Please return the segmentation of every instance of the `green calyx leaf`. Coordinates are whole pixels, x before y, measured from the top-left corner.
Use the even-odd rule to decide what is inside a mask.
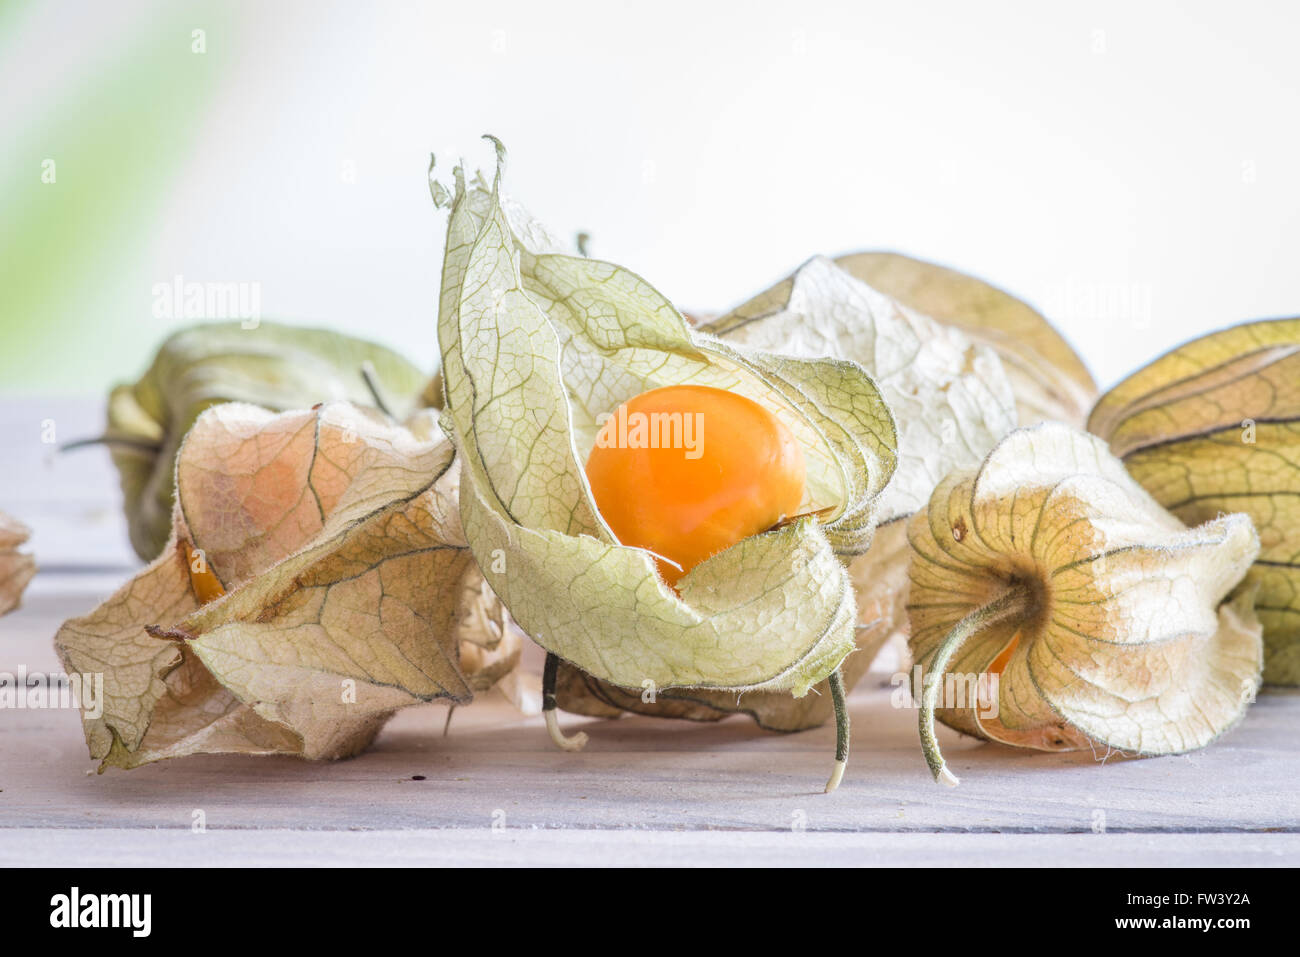
[[[855,602],[844,561],[869,548],[880,494],[894,472],[896,439],[893,418],[871,378],[851,360],[795,358],[734,345],[693,330],[669,302],[641,278],[617,265],[562,254],[543,229],[500,195],[501,169],[493,186],[467,185],[458,168],[448,230],[439,322],[446,404],[442,421],[462,455],[461,511],[467,539],[489,583],[521,626],[546,649],[594,676],[622,687],[786,690],[798,697],[831,673],[854,646]],[[660,578],[648,551],[619,545],[596,509],[583,466],[604,415],[648,389],[690,382],[741,393],[777,413],[802,445],[808,472],[801,512],[819,514],[746,539],[696,566],[672,589]]]

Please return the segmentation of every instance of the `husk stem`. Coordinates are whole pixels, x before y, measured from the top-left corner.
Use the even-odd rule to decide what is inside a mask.
[[[1004,593],[961,619],[945,636],[931,658],[923,683],[922,700],[918,720],[922,750],[935,781],[951,787],[957,786],[960,780],[948,770],[935,735],[934,716],[939,691],[943,686],[943,678],[952,659],[966,641],[986,628],[1009,617],[1027,612],[1031,601],[1030,589],[1022,583],[1013,583]]]
[[[577,751],[583,749],[589,738],[584,731],[567,737],[559,727],[557,713],[556,688],[559,659],[555,654],[548,652],[546,657],[543,676],[542,707],[548,733],[557,747],[567,751]]]
[[[105,446],[111,449],[118,448],[154,454],[161,452],[161,444],[145,441],[105,436],[76,440],[62,444],[59,448],[59,452],[63,453],[96,446]]]
[[[846,698],[843,680],[839,667],[829,676],[829,683],[836,723],[836,742],[835,763],[824,793],[830,793],[837,789],[843,777],[846,768],[849,751],[850,737],[850,721],[846,705]]]
[[[380,389],[377,373],[372,362],[365,360],[360,367],[360,375],[378,410],[391,418],[396,418]]]

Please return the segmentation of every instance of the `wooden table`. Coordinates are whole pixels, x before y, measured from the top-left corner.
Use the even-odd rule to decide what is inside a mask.
[[[745,717],[705,725],[635,717],[606,722],[563,716],[565,728],[584,727],[592,739],[582,754],[554,750],[538,717],[524,717],[495,693],[459,711],[443,738],[444,707],[429,705],[397,714],[370,751],[348,762],[313,764],[285,758],[194,757],[124,772],[93,773],[75,711],[0,710],[0,864],[137,865],[307,864],[312,865],[594,864],[639,865],[757,864],[912,865],[1294,865],[1300,862],[1300,694],[1265,694],[1222,742],[1192,755],[1143,760],[1021,752],[940,731],[947,758],[964,783],[954,790],[932,784],[918,749],[914,710],[891,707],[887,673],[872,673],[850,698],[855,743],[845,784],[833,795],[820,794],[834,747],[832,728],[785,736],[757,731]],[[9,399],[0,403],[0,448],[9,456],[0,505],[37,529],[32,546],[43,564],[22,609],[0,620],[0,671],[57,671],[51,638],[62,619],[91,609],[133,570],[116,504],[116,485],[102,450],[59,457],[39,441],[40,423],[54,418],[61,441],[96,431],[99,411],[92,403]]]

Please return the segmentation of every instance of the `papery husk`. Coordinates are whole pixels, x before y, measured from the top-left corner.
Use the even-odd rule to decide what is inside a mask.
[[[252,405],[230,403],[203,412],[181,446],[176,465],[177,500],[170,543],[161,555],[94,611],[64,623],[54,642],[67,672],[104,675],[103,714],[82,708],[89,753],[105,767],[131,768],[163,759],[199,753],[286,754],[311,759],[347,758],[367,746],[391,714],[401,707],[439,699],[466,704],[518,651],[460,626],[472,564],[455,505],[458,477],[453,448],[430,422],[414,432],[376,413],[338,402],[307,411],[276,414]],[[482,655],[466,668],[459,657],[464,644],[481,645]]]
[[[1228,510],[1252,516],[1263,548],[1241,587],[1256,590],[1255,609],[1264,628],[1266,684],[1300,686],[1300,318],[1248,322],[1202,337],[1177,348],[1128,377],[1099,400],[1089,419],[1089,430],[1105,438],[1131,474],[1153,497],[1189,525],[1207,521]]]
[[[19,550],[31,535],[30,529],[21,522],[5,513],[0,511],[0,615],[4,615],[18,608],[24,591],[36,571],[35,559],[29,554]]]
[[[429,377],[391,349],[329,330],[304,328],[261,322],[248,328],[238,322],[196,325],[171,334],[159,348],[147,371],[137,382],[115,386],[109,397],[105,437],[120,478],[132,546],[145,562],[157,557],[172,531],[174,458],[187,431],[205,409],[226,402],[244,402],[274,411],[304,409],[319,403],[344,400],[359,405],[373,405],[376,401],[362,371],[372,369],[373,381],[398,416],[408,414]]]
[[[955,473],[935,489],[928,509],[914,516],[908,528],[913,554],[909,603],[911,648],[928,681],[955,676],[999,675],[998,688],[940,703],[934,716],[955,729],[1002,743],[1043,750],[1108,749],[1142,755],[1179,753],[1207,745],[1240,719],[1258,687],[1262,657],[1261,629],[1248,600],[1223,601],[1242,579],[1260,545],[1248,515],[1234,513],[1189,529],[1143,490],[1097,438],[1054,422],[1008,435],[977,470]],[[991,619],[963,643],[941,674],[932,665],[948,634],[989,608],[1019,594],[1023,600],[1009,614]]]
[[[692,331],[678,311],[642,279],[616,265],[567,255],[518,206],[500,197],[500,167],[496,184],[467,187],[459,169],[451,207],[439,323],[445,403],[443,421],[464,457],[460,504],[467,537],[483,574],[520,626],[552,655],[620,688],[710,689],[727,694],[770,689],[800,698],[834,671],[853,646],[855,602],[843,559],[869,548],[877,498],[893,468],[894,423],[870,378],[854,363],[786,357],[735,347]],[[617,544],[592,501],[582,464],[595,440],[599,417],[649,387],[690,382],[738,391],[773,410],[802,442],[808,467],[808,493],[799,510],[809,516],[743,541],[698,565],[672,588],[660,578],[651,554]]]
[[[1084,362],[1047,318],[1021,300],[988,283],[945,266],[919,260],[894,252],[875,251],[836,256],[836,263],[877,290],[942,323],[959,328],[974,341],[997,350],[1015,393],[1020,426],[1028,426],[1043,421],[1057,421],[1081,427],[1099,391]]]
[[[812,358],[833,358],[857,362],[871,375],[894,414],[898,430],[898,464],[878,504],[879,529],[868,552],[846,558],[857,601],[856,648],[842,670],[845,687],[851,691],[891,634],[906,629],[907,564],[910,557],[905,534],[906,518],[925,504],[934,485],[952,469],[974,466],[1016,422],[1016,396],[996,351],[874,289],[832,261],[814,256],[787,279],[702,327],[725,341]],[[792,699],[787,695],[758,693],[739,695],[668,692],[653,699],[640,689],[616,689],[588,676],[577,682],[562,671],[557,700],[561,708],[585,714],[610,715],[617,707],[645,714],[706,720],[744,712],[766,729],[790,731],[821,725],[832,715],[831,697],[824,685],[816,699]]]

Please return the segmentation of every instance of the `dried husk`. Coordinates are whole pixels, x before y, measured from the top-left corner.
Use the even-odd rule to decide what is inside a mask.
[[[0,616],[18,608],[23,593],[36,571],[35,559],[31,555],[19,550],[32,534],[27,526],[5,513],[0,511]]]
[[[1254,520],[1261,540],[1261,553],[1242,585],[1257,590],[1255,608],[1264,629],[1266,684],[1300,686],[1300,318],[1249,322],[1202,337],[1175,349],[1128,377],[1101,398],[1089,419],[1089,429],[1109,442],[1112,452],[1123,460],[1129,472],[1154,498],[1189,525],[1204,522],[1225,511],[1244,512]]]
[[[613,264],[565,255],[543,229],[498,192],[500,183],[468,186],[458,169],[448,231],[439,326],[445,396],[443,420],[465,460],[460,500],[467,536],[482,572],[520,626],[549,652],[589,674],[627,690],[707,689],[725,694],[764,689],[801,697],[830,674],[853,647],[854,597],[841,557],[862,553],[870,544],[876,499],[893,469],[894,425],[871,379],[855,364],[830,360],[807,361],[734,347],[693,331],[675,308],[639,277]],[[647,551],[617,544],[593,504],[582,464],[595,439],[598,417],[649,387],[686,382],[737,390],[777,411],[804,444],[810,482],[802,513],[827,512],[824,523],[808,517],[746,540],[699,565],[672,588],[664,583]]]
[[[1258,687],[1262,657],[1260,627],[1247,598],[1224,603],[1258,552],[1259,540],[1248,516],[1234,513],[1189,529],[1144,491],[1098,439],[1060,424],[1048,423],[1009,434],[977,470],[956,473],[937,486],[928,509],[911,520],[910,644],[928,682],[998,673],[997,693],[939,702],[934,716],[959,731],[1012,745],[1052,751],[1094,747],[1145,755],[1185,752],[1209,744],[1240,718]],[[964,644],[947,640],[973,622]]]
[[[363,375],[363,368],[372,369],[376,385],[397,413],[405,415],[429,380],[426,374],[387,348],[329,330],[304,328],[261,322],[249,329],[239,322],[202,324],[173,333],[160,347],[149,368],[137,382],[116,386],[110,394],[105,438],[120,477],[131,542],[139,557],[147,562],[157,556],[170,535],[174,494],[173,476],[176,453],[188,429],[205,409],[226,402],[246,402],[274,411],[308,408],[318,403],[342,400],[369,406],[375,401]]]
[[[974,466],[1017,421],[1014,391],[995,350],[970,339],[962,330],[941,324],[862,282],[832,261],[814,256],[787,279],[702,328],[725,341],[810,358],[833,358],[857,362],[871,375],[894,414],[898,437],[898,464],[879,502],[877,532],[867,553],[846,558],[857,601],[856,649],[841,668],[846,688],[851,689],[870,666],[878,651],[891,636],[906,630],[907,550],[905,519],[924,505],[935,484],[952,469]],[[824,685],[816,697],[792,699],[788,695],[756,693],[742,695],[671,691],[658,696],[610,688],[588,675],[579,677],[562,672],[558,701],[567,711],[606,716],[621,710],[706,721],[744,712],[769,730],[795,731],[823,724],[832,714],[832,698]]]
[[[346,403],[279,414],[233,402],[204,411],[182,444],[176,465],[177,500],[170,543],[160,556],[93,612],[64,623],[54,642],[68,672],[104,674],[104,709],[99,716],[82,707],[89,752],[105,766],[129,768],[166,758],[198,753],[287,754],[313,759],[343,758],[364,749],[395,709],[440,698],[464,704],[519,654],[499,636],[460,627],[466,608],[464,577],[473,569],[455,505],[458,477],[452,447],[429,421],[414,431]],[[460,658],[462,645],[475,648],[469,668]]]

